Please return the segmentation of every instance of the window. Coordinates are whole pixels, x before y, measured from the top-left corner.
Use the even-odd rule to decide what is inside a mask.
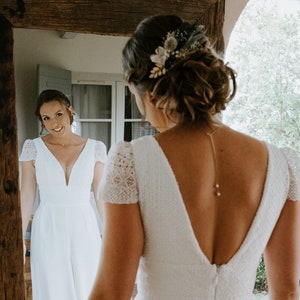
[[[80,75],[81,79],[73,80],[72,91],[72,103],[75,113],[74,131],[83,136],[103,141],[109,150],[111,145],[119,141],[130,141],[141,136],[154,134],[156,131],[149,123],[142,120],[142,117],[136,105],[134,97],[126,84],[118,79],[107,81],[105,79],[106,76],[98,74],[97,80],[82,80],[82,77],[90,78],[88,74],[76,74],[72,77],[76,78]],[[107,75],[108,78],[113,75]],[[101,78],[105,80],[99,80]]]
[[[90,84],[76,84],[72,86],[72,104],[75,112],[74,125],[74,131],[78,134],[90,138],[103,141],[109,149],[112,142],[114,125],[113,120],[115,119],[114,110],[114,102],[113,100],[115,96],[114,89],[114,82],[94,85]]]

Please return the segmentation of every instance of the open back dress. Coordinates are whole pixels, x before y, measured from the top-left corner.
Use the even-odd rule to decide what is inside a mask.
[[[137,277],[137,287],[138,293],[135,299],[142,300],[184,300],[248,300],[253,299],[253,291],[258,263],[276,224],[282,209],[287,199],[294,200],[300,200],[300,164],[297,155],[290,149],[281,149],[266,143],[268,150],[268,167],[263,195],[255,217],[247,234],[241,246],[232,258],[224,265],[211,264],[202,251],[197,241],[174,174],[161,148],[153,136],[147,136],[130,142],[122,142],[114,146],[110,151],[101,186],[101,199],[107,202],[118,204],[139,203],[144,228],[145,238],[144,246]]]

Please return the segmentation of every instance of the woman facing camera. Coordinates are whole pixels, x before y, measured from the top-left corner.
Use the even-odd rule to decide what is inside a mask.
[[[23,234],[25,234],[32,211],[37,187],[40,195],[40,203],[34,215],[31,234],[31,269],[33,300],[86,300],[91,292],[92,284],[95,278],[100,255],[101,243],[100,233],[95,212],[91,202],[91,188],[95,195],[99,186],[106,157],[106,148],[103,142],[84,138],[73,133],[71,129],[74,114],[69,100],[61,91],[51,90],[45,90],[39,96],[36,109],[36,114],[40,120],[42,127],[49,133],[41,137],[31,140],[26,140],[20,157],[22,165],[21,200],[23,227]],[[96,197],[96,202],[100,214],[100,203]]]

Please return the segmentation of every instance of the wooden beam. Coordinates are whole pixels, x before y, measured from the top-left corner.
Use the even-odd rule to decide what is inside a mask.
[[[13,57],[13,32],[11,26],[4,17],[0,15],[0,78],[0,298],[4,300],[16,299],[17,300],[25,299],[24,275],[24,266],[22,246],[23,244],[19,194],[19,182],[18,161],[17,138],[17,125],[15,103],[15,87]]]
[[[163,1],[159,0],[144,1],[136,0],[113,0],[109,1],[93,0],[77,0],[73,1],[65,0],[46,0],[42,2],[35,0],[20,1],[6,0],[1,1],[0,13],[4,15],[11,23],[13,27],[20,28],[45,29],[86,33],[92,33],[106,35],[116,35],[127,36],[131,34],[139,22],[147,16],[158,14],[177,14],[185,20],[193,22],[199,19],[208,20],[206,13],[220,1],[214,0],[187,0],[167,0]]]
[[[167,0],[163,1],[159,0],[144,1],[138,0],[113,0],[109,1],[93,0],[78,0],[74,1],[64,0],[46,0],[42,2],[35,0],[1,0],[0,13],[6,17],[13,27],[18,28],[43,29],[83,33],[90,33],[103,35],[130,36],[135,29],[137,24],[145,17],[156,14],[176,14],[186,21],[193,22],[198,21],[208,27],[208,35],[215,42],[217,50],[222,53],[224,50],[223,31],[225,0],[190,0],[186,1],[182,0]]]

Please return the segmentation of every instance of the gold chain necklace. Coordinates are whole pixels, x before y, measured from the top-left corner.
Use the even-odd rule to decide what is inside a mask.
[[[213,138],[214,133],[220,128],[218,127],[215,129],[210,133],[206,132],[206,134],[209,138],[212,150],[213,156],[214,165],[215,171],[215,183],[214,187],[216,190],[216,196],[219,197],[221,196],[219,180],[218,175],[218,170],[216,157],[216,153],[215,146]]]

